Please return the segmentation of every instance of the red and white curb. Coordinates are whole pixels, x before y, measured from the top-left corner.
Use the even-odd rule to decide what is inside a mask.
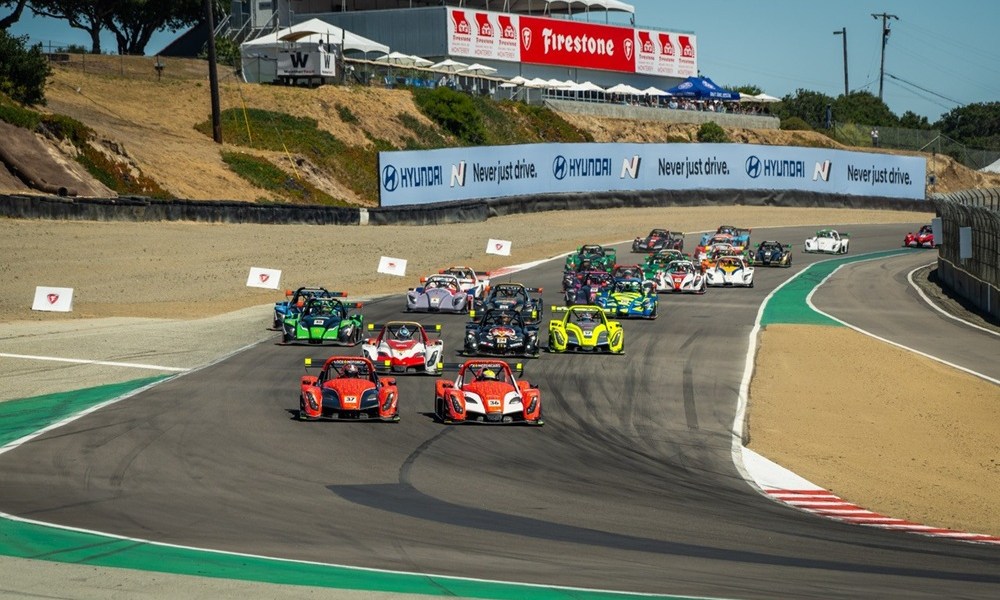
[[[1000,537],[984,534],[970,533],[915,523],[904,519],[890,517],[872,511],[842,499],[831,492],[820,487],[744,447],[743,452],[743,465],[752,479],[767,497],[795,508],[821,516],[857,525],[895,530],[962,541],[1000,545]]]

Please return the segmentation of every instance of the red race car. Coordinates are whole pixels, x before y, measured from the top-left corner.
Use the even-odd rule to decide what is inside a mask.
[[[300,378],[300,406],[298,416],[300,420],[330,419],[335,420],[377,420],[389,422],[399,422],[398,391],[394,377],[378,377],[373,362],[364,357],[350,356],[332,356],[326,359],[318,376],[306,375]],[[312,358],[305,358],[306,369],[312,366]]]
[[[458,374],[454,380],[437,380],[435,384],[434,414],[443,423],[466,423],[543,425],[541,399],[537,386],[525,381],[515,379],[515,372],[506,361],[476,359],[467,361],[459,367]],[[515,369],[520,373],[522,367],[518,364]]]
[[[907,247],[930,248],[934,248],[935,244],[933,231],[931,225],[923,225],[917,233],[909,232],[904,239],[903,246]]]

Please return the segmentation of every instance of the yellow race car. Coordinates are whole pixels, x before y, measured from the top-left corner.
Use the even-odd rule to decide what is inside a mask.
[[[555,307],[553,311],[564,312],[561,318],[551,320],[549,324],[548,350],[552,352],[579,352],[624,354],[624,331],[619,321],[609,321],[602,307],[591,305],[576,305],[568,307]]]

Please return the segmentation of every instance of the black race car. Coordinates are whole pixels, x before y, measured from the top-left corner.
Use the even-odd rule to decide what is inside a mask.
[[[792,263],[792,254],[791,245],[783,244],[781,242],[770,240],[765,240],[758,244],[755,251],[752,256],[754,265],[781,267],[790,267]]]
[[[468,355],[537,357],[539,353],[538,338],[538,325],[525,324],[519,311],[499,309],[486,310],[479,322],[471,322],[466,325],[466,331],[463,354]]]
[[[678,232],[674,232],[664,229],[652,229],[648,235],[644,238],[636,237],[632,244],[632,253],[652,253],[664,249],[672,249],[683,250],[683,234]]]
[[[539,322],[542,316],[543,308],[543,301],[541,297],[534,297],[530,294],[542,294],[542,288],[529,288],[520,283],[505,283],[493,284],[485,298],[475,300],[470,316],[474,321],[478,321],[488,310],[498,309],[518,311],[526,324],[535,324]]]

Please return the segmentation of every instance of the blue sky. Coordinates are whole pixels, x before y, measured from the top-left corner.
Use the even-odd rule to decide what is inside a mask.
[[[888,13],[899,17],[890,23],[891,32],[886,51],[885,75],[883,99],[897,116],[910,110],[935,122],[942,114],[962,104],[1000,100],[1000,45],[996,41],[1000,17],[1000,2],[993,0],[728,0],[630,0],[636,9],[636,26],[695,32],[698,40],[700,71],[721,85],[756,84],[769,94],[781,97],[801,87],[834,96],[843,93],[843,40],[832,32],[847,27],[850,89],[878,94],[881,35],[881,22],[870,15]],[[9,30],[14,35],[29,35],[32,42],[57,45],[80,44],[90,47],[86,33],[69,28],[64,22],[33,18],[29,14]],[[153,54],[174,38],[171,33],[156,34],[146,50]],[[103,41],[105,52],[116,50],[110,35]]]

